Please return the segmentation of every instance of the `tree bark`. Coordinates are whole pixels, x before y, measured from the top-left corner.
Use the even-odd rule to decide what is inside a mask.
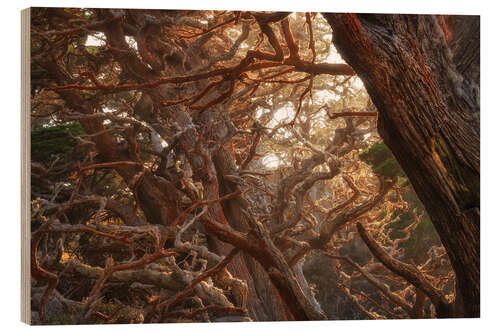
[[[385,15],[327,14],[325,16],[333,30],[333,43],[348,64],[352,66],[363,82],[378,111],[378,126],[380,135],[392,151],[406,173],[431,218],[451,261],[457,280],[453,317],[478,317],[480,313],[480,189],[479,69],[479,17],[475,16]]]
[[[230,268],[238,278],[245,280],[248,284],[249,294],[247,308],[252,315],[260,321],[273,321],[294,320],[293,315],[279,294],[262,265],[254,258],[248,254],[243,252],[230,264]],[[221,149],[214,154],[214,165],[217,171],[219,183],[219,197],[234,192],[239,189],[232,183],[224,179],[224,175],[233,175],[237,174],[237,169],[233,159],[225,149]],[[221,204],[226,218],[233,229],[243,232],[248,232],[248,224],[242,212],[246,207],[246,203],[238,197],[226,201]]]

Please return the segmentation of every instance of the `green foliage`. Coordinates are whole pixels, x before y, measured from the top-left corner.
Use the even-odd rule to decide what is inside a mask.
[[[398,184],[398,186],[402,188],[405,187],[410,186],[410,183],[408,179],[406,178],[401,178],[401,180]]]
[[[80,123],[76,122],[38,129],[31,132],[31,156],[34,161],[46,161],[53,155],[59,155],[64,156],[76,146],[77,142],[71,135],[76,136],[86,134]]]
[[[392,154],[388,148],[382,141],[371,146],[359,154],[360,159],[371,165],[375,165],[379,164],[385,160],[393,157]]]
[[[87,52],[93,55],[96,55],[99,51],[99,47],[95,46],[86,46],[86,48]]]
[[[388,147],[382,142],[371,146],[359,154],[360,159],[371,166],[372,170],[375,174],[390,177],[399,177],[398,184],[399,187],[406,187],[411,185],[406,175]],[[420,223],[412,233],[409,239],[401,244],[405,251],[407,257],[418,258],[425,254],[425,249],[434,244],[439,244],[439,238],[430,219],[425,212]],[[418,198],[413,188],[403,194],[403,198],[409,205],[409,210],[397,210],[392,215],[390,220],[394,220],[399,216],[399,221],[390,224],[390,238],[395,239],[404,237],[402,230],[414,222],[414,217],[413,210],[416,209],[419,213],[424,211],[424,207]]]
[[[75,48],[73,44],[69,44],[67,48],[67,54],[73,53]]]
[[[394,158],[390,158],[378,165],[373,167],[373,171],[377,174],[383,175],[389,177],[396,176],[400,176],[400,177],[405,175],[396,159]]]
[[[427,249],[432,246],[440,243],[439,237],[428,215],[424,211],[424,216],[419,224],[412,232],[410,238],[406,241],[401,243],[401,247],[403,247],[408,258],[413,258],[417,261],[424,260]],[[402,230],[414,222],[414,209],[416,209],[419,216],[425,209],[413,189],[403,192],[403,198],[409,205],[409,210],[398,210],[393,213],[391,217],[393,220],[399,217],[399,221],[395,222],[390,225],[391,230],[390,235],[391,239],[396,239],[404,237]]]
[[[404,172],[388,147],[382,142],[380,142],[371,146],[359,154],[360,159],[371,166],[374,173],[388,177],[392,177],[396,176],[405,177],[405,173]]]

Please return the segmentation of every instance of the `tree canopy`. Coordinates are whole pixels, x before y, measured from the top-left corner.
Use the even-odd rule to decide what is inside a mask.
[[[389,139],[386,146],[379,134],[380,100],[372,101],[358,75],[360,70],[344,62],[332,43],[332,18],[318,13],[34,8],[31,12],[31,205],[31,258],[33,323],[147,323],[151,322],[416,318],[463,316],[464,312],[452,312],[457,294],[455,261],[450,263],[449,248],[442,245],[443,235],[413,189],[413,173],[401,160],[401,153]],[[471,205],[477,192],[467,189],[470,172],[457,195]],[[441,143],[440,149],[455,149]],[[442,163],[453,164],[452,157]]]

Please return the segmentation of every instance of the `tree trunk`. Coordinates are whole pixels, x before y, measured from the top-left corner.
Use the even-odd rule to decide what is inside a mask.
[[[248,302],[247,307],[252,317],[260,321],[277,321],[292,320],[296,319],[291,312],[268,276],[268,274],[259,262],[247,253],[240,253],[229,266],[229,269],[239,278],[247,281],[248,287]],[[220,149],[214,156],[214,163],[219,180],[219,196],[223,196],[227,194],[235,192],[237,188],[234,183],[224,180],[224,175],[237,175],[237,169],[232,157],[225,149]],[[222,205],[225,217],[230,224],[235,230],[243,232],[248,232],[248,223],[246,222],[242,211],[245,207],[246,203],[238,198],[234,198],[223,202]]]
[[[333,29],[333,43],[348,64],[352,66],[362,80],[378,111],[378,126],[381,137],[390,148],[405,171],[432,220],[451,261],[457,279],[454,309],[450,315],[454,317],[478,317],[480,313],[480,188],[479,69],[479,16],[444,17],[427,15],[380,15],[324,14]]]

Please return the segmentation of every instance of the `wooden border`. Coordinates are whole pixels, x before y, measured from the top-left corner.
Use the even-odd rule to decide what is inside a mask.
[[[31,195],[30,184],[30,116],[29,118],[30,110],[30,7],[21,11],[21,321],[27,324],[31,324],[30,287],[30,200]]]

